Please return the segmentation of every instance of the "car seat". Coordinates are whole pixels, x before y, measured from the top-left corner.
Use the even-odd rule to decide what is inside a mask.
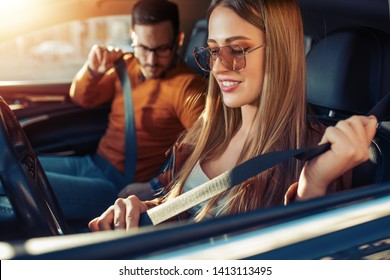
[[[390,92],[390,35],[377,30],[361,27],[352,27],[334,31],[328,34],[313,45],[307,56],[307,74],[306,81],[307,99],[311,110],[310,115],[326,125],[333,125],[339,120],[347,118],[355,114],[367,114],[372,107]],[[370,160],[356,167],[353,172],[353,186],[359,186],[379,182],[390,181],[390,131],[389,122],[383,122],[379,128],[376,136],[372,143]]]

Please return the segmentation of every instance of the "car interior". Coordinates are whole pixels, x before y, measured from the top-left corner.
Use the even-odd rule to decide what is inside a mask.
[[[369,5],[369,1],[358,1],[361,5],[354,5],[354,0],[344,1],[333,0],[323,1],[300,0],[305,30],[307,61],[307,70],[306,85],[309,117],[318,120],[325,125],[331,125],[354,114],[367,114],[374,105],[390,94],[390,31],[388,2],[378,0],[382,5]],[[52,103],[45,101],[44,109],[36,102],[22,95],[24,87],[31,89],[31,85],[22,85],[15,89],[5,86],[0,89],[0,96],[4,90],[7,104],[28,103],[28,109],[12,111],[5,114],[14,114],[21,125],[27,137],[27,146],[36,154],[48,154],[77,155],[93,153],[107,125],[107,116],[110,109],[109,104],[95,108],[83,109],[71,103],[66,97],[61,100],[60,94]],[[110,257],[114,258],[123,257],[129,258],[148,255],[157,244],[164,242],[167,247],[184,240],[195,240],[226,233],[233,230],[247,230],[253,223],[264,225],[271,224],[270,219],[284,221],[290,219],[305,208],[316,209],[311,201],[290,210],[272,209],[265,212],[264,216],[260,218],[257,212],[240,217],[241,225],[233,218],[226,217],[218,224],[209,222],[199,225],[177,225],[175,229],[163,228],[158,233],[148,230],[144,232],[142,244],[146,243],[150,246],[139,248],[133,246],[140,243],[139,237],[118,236],[118,241],[92,245],[91,250],[86,253],[85,258],[90,258],[92,252],[96,253],[96,258]],[[380,124],[376,135],[370,147],[370,159],[353,170],[353,187],[361,189],[359,199],[365,196],[364,185],[390,183],[390,120],[384,120]],[[48,217],[42,217],[51,221],[48,230],[43,233],[37,229],[48,225],[33,224],[29,227],[36,233],[25,233],[12,210],[9,199],[2,193],[0,197],[0,224],[1,240],[12,240],[34,236],[49,235],[58,225]],[[193,47],[207,45],[207,20],[198,19],[187,37],[186,47],[183,52],[183,60],[196,71],[207,79],[207,75],[200,70],[193,58]],[[69,233],[87,232],[86,221],[65,221],[73,228],[68,230],[68,225],[60,225]],[[69,250],[60,255],[48,254],[44,258],[71,258],[75,251]],[[191,231],[204,233],[196,236],[179,237],[173,243],[172,236],[173,231],[179,236],[187,235]],[[55,85],[55,90],[68,91],[69,84]],[[114,256],[107,256],[106,245],[116,249]],[[329,205],[337,203],[341,198],[329,198]],[[48,188],[43,175],[39,184]],[[35,94],[44,96],[37,85]],[[54,196],[50,193],[44,195],[44,200]],[[55,201],[48,203],[54,205],[53,209],[59,208]],[[80,249],[77,253],[80,258],[84,258]],[[353,196],[347,193],[345,202]],[[127,240],[127,246],[123,247],[123,239]],[[141,253],[134,253],[137,249]],[[384,192],[385,187],[379,191]]]

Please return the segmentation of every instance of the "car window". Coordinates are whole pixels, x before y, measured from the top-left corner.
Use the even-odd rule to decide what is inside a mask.
[[[71,81],[74,76],[86,60],[89,51],[92,45],[96,43],[110,45],[121,48],[125,51],[131,51],[129,30],[131,20],[129,15],[112,16],[92,18],[84,20],[68,22],[64,24],[54,26],[15,38],[5,42],[0,42],[0,81],[45,81],[49,82],[62,81]]]

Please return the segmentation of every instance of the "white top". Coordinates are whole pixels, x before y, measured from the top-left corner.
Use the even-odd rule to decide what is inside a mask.
[[[187,179],[184,185],[183,190],[185,192],[189,191],[205,183],[210,180],[204,172],[201,167],[199,161],[198,161]],[[209,213],[210,214],[207,218],[211,218],[216,216],[222,209],[222,205],[226,200],[226,196],[218,201],[216,205]],[[205,201],[193,207],[188,210],[191,216],[194,216],[212,199]]]

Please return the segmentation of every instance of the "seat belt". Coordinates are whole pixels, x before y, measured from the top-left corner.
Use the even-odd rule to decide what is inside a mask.
[[[125,123],[125,179],[127,184],[135,182],[136,165],[137,155],[136,126],[135,128],[134,111],[132,93],[131,84],[127,70],[126,64],[122,56],[122,58],[115,62],[115,69],[121,84],[122,89],[124,97]]]
[[[294,157],[302,161],[307,161],[325,152],[330,149],[330,143],[326,143],[316,146],[292,150],[271,152],[259,155],[242,163],[230,170],[225,172],[209,181],[193,189],[150,209],[141,215],[139,225],[142,226],[159,224],[203,202],[228,189],[233,187],[290,158]],[[367,115],[375,115],[378,120],[378,128],[381,121],[390,120],[390,94],[387,94],[384,98],[371,109]]]

